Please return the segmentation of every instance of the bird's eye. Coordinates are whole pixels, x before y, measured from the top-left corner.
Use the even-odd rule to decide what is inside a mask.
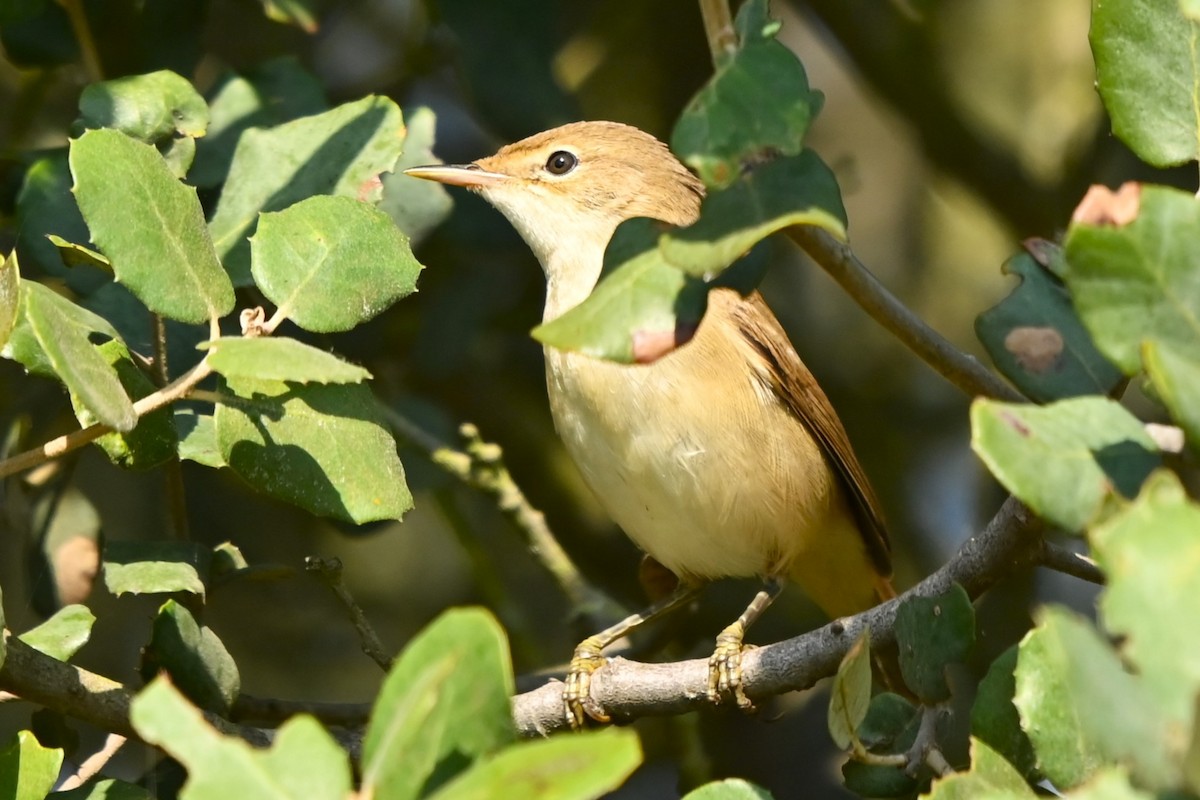
[[[549,158],[545,167],[548,172],[554,175],[565,175],[574,169],[578,164],[578,159],[573,153],[566,151],[555,151]]]

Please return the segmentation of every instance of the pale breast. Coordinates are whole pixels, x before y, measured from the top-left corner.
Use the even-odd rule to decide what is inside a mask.
[[[556,426],[572,458],[608,513],[641,548],[681,577],[696,580],[759,575],[783,575],[811,549],[829,520],[847,515],[840,488],[812,435],[768,388],[721,317],[722,306],[714,304],[692,343],[650,365],[619,365],[553,350],[546,352],[548,392]]]

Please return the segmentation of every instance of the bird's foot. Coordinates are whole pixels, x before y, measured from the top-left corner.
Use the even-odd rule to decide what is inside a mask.
[[[602,655],[600,644],[596,637],[592,637],[580,643],[576,648],[567,674],[562,698],[565,718],[572,730],[580,730],[589,718],[602,723],[610,722],[611,718],[597,702],[590,695],[591,674],[607,663],[607,659]]]
[[[743,640],[745,629],[741,621],[737,621],[726,628],[717,637],[715,650],[709,660],[709,681],[707,696],[710,702],[720,704],[726,696],[732,695],[740,710],[749,712],[754,710],[754,705],[745,693],[742,683],[741,660],[745,647]]]

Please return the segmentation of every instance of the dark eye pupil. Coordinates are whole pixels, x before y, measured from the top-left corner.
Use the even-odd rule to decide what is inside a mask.
[[[562,175],[571,171],[577,165],[578,160],[574,154],[566,151],[557,151],[551,155],[546,165],[546,169],[552,174],[557,175]]]

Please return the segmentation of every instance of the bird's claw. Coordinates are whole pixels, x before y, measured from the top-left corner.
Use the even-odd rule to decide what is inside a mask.
[[[562,698],[565,719],[572,730],[580,730],[589,718],[602,723],[610,722],[611,718],[590,695],[591,674],[607,663],[607,659],[601,654],[598,643],[591,639],[586,639],[575,649],[566,678]]]
[[[732,694],[740,710],[749,712],[754,710],[754,705],[745,693],[742,683],[741,658],[745,647],[743,643],[744,627],[740,622],[735,622],[718,635],[715,649],[709,660],[709,679],[707,693],[708,700],[716,705],[722,703],[724,698]]]

